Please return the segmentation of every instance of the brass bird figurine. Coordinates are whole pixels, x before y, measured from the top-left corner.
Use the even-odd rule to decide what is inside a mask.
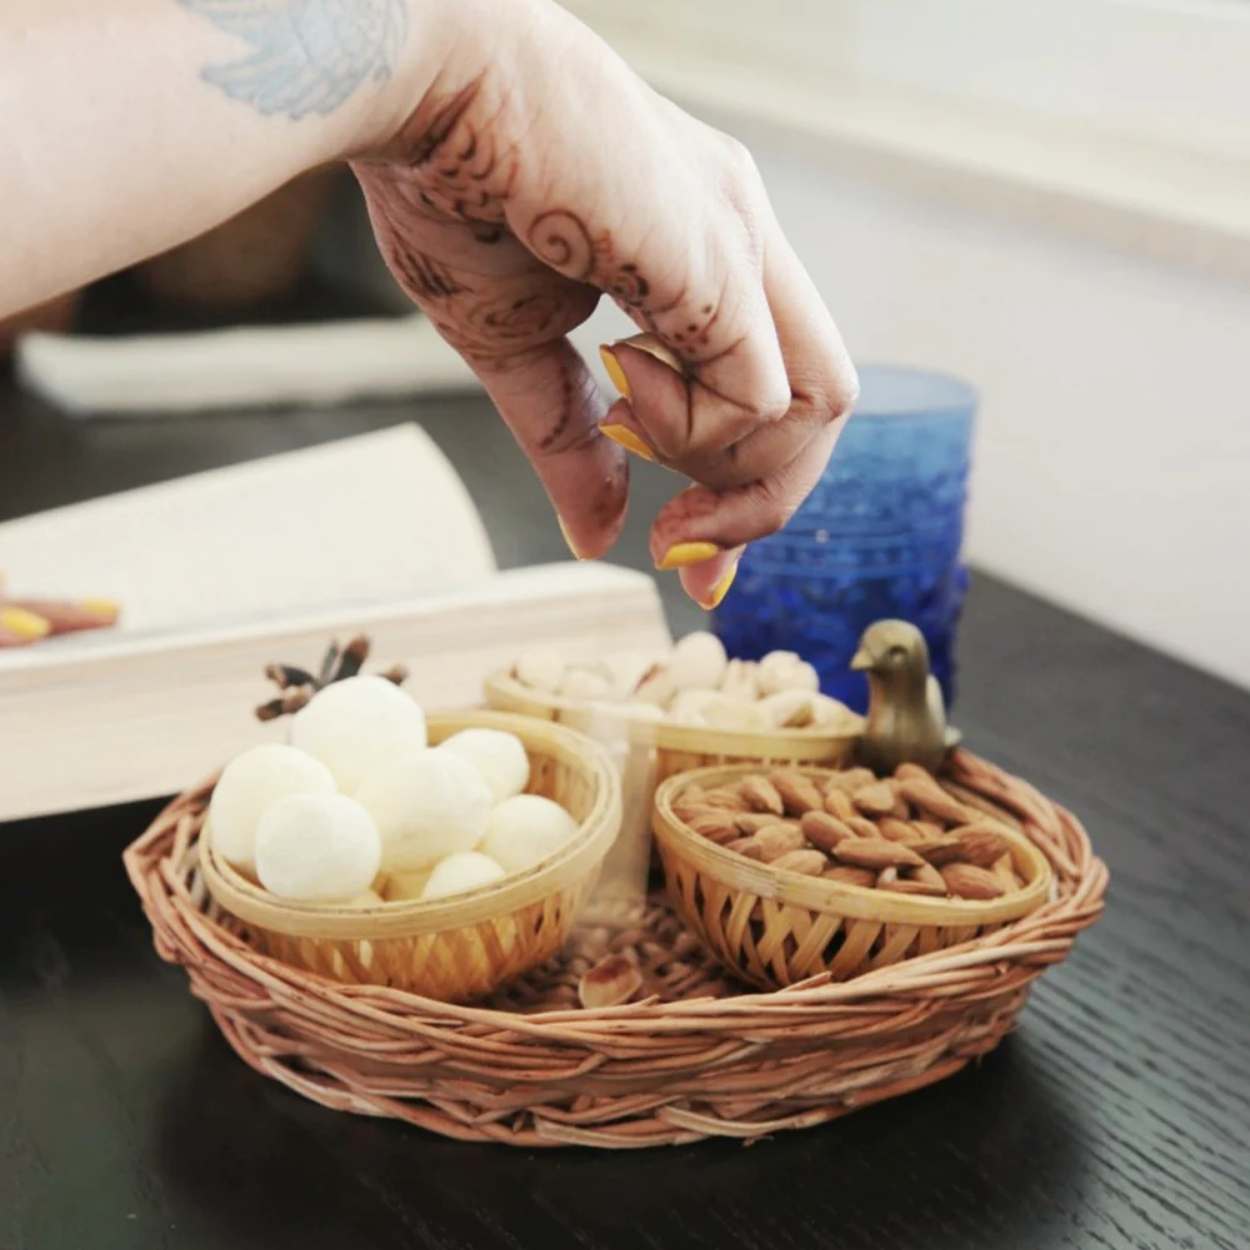
[[[930,675],[927,643],[919,629],[909,622],[890,618],[875,622],[864,631],[850,668],[866,672],[869,684],[869,710],[859,752],[862,762],[880,775],[891,773],[901,762],[912,762],[936,771],[948,751],[960,740],[960,733],[947,725],[943,696],[936,678]]]

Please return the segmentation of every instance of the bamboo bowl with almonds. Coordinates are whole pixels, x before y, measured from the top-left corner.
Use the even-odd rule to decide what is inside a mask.
[[[253,947],[288,964],[350,984],[391,986],[446,1001],[466,1001],[487,994],[554,955],[564,945],[580,910],[594,888],[603,862],[620,828],[620,779],[603,749],[568,728],[499,713],[476,711],[430,716],[427,727],[431,746],[467,727],[497,728],[519,736],[530,758],[531,773],[527,791],[553,799],[571,813],[579,826],[577,834],[552,856],[533,867],[494,884],[436,900],[398,900],[369,907],[294,902],[277,898],[244,876],[213,851],[211,835],[197,843],[201,877],[214,902],[243,924]]]
[[[1053,881],[1048,861],[1034,844],[1013,829],[1010,814],[982,796],[957,795],[924,770],[905,764],[895,779],[874,779],[866,770],[784,769],[767,773],[752,765],[703,768],[668,779],[655,793],[654,830],[671,900],[688,925],[726,968],[754,985],[782,989],[824,972],[838,981],[980,938],[1030,914],[1050,898]]]

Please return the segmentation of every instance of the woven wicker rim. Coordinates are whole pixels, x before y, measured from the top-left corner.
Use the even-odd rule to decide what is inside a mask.
[[[992,1048],[1010,1031],[1036,977],[1066,957],[1077,935],[1101,915],[1108,876],[1079,821],[1028,784],[965,751],[958,751],[942,781],[959,796],[1003,808],[1053,865],[1057,896],[1025,918],[963,943],[836,982],[825,973],[782,991],[723,996],[697,968],[675,967],[675,996],[596,1010],[525,1006],[457,1006],[384,986],[346,986],[259,953],[207,896],[197,869],[197,842],[209,785],[180,794],[123,856],[162,958],[182,966],[230,1044],[254,1070],[331,1109],[399,1119],[453,1138],[529,1148],[575,1144],[619,1149],[681,1144],[712,1136],[745,1139],[819,1124],[943,1079]],[[640,929],[623,936],[645,968],[690,937],[657,900]],[[569,1003],[579,972],[559,963],[534,973],[540,1000],[554,976]]]
[[[687,786],[696,782],[712,788],[762,771],[756,764],[706,767],[673,776],[660,785],[655,796],[655,832],[658,839],[722,884],[785,903],[861,919],[904,924],[980,925],[1017,919],[1032,912],[1052,895],[1054,887],[1050,865],[1041,851],[1024,837],[1004,825],[999,830],[1010,844],[1014,864],[1026,879],[1026,887],[1005,897],[989,900],[949,899],[900,894],[776,869],[732,852],[695,832],[673,812],[673,803]],[[810,777],[824,777],[833,770],[803,767],[797,770]]]
[[[516,734],[530,750],[537,748],[590,774],[594,799],[574,838],[557,852],[525,872],[504,881],[435,901],[397,900],[366,908],[280,901],[239,873],[215,853],[207,839],[201,847],[200,864],[207,888],[221,906],[244,921],[290,935],[317,938],[374,938],[406,936],[468,926],[498,914],[509,913],[547,896],[566,882],[580,878],[605,856],[619,829],[621,805],[619,776],[604,748],[564,726],[500,712],[472,710],[431,715],[428,720],[429,739],[435,744],[464,728],[493,728]]]
[[[635,746],[654,747],[695,754],[769,758],[791,755],[796,749],[812,749],[833,743],[849,744],[861,736],[863,719],[856,716],[859,727],[853,732],[830,732],[826,729],[733,730],[642,719],[617,711],[611,703],[589,703],[530,689],[505,670],[499,670],[484,679],[485,694],[493,707],[535,709],[529,714],[542,714],[597,738],[610,734]]]

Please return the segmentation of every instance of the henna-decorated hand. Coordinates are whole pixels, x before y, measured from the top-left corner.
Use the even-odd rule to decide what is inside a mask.
[[[384,148],[354,162],[381,248],[398,281],[474,368],[541,477],[576,553],[590,558],[612,547],[624,519],[629,471],[619,442],[694,479],[654,521],[650,546],[658,567],[678,568],[693,599],[710,607],[726,592],[743,545],[782,526],[818,480],[856,393],[855,373],[833,321],[776,222],[757,171],[743,146],[688,116],[648,88],[595,35],[547,0],[467,0],[454,6],[455,49],[401,131]],[[642,350],[628,341],[605,350],[605,360],[623,396],[609,409],[566,334],[588,317],[605,292],[650,336]]]

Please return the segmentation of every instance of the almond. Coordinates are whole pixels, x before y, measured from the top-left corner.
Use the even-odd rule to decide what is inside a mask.
[[[901,878],[890,882],[878,882],[878,888],[891,892],[923,896],[938,897],[943,897],[948,893],[944,884],[934,885],[926,881],[922,881],[915,879]]]
[[[877,870],[891,866],[911,866],[923,863],[920,857],[908,847],[882,838],[856,838],[841,842],[833,848],[833,854],[842,862]]]
[[[736,824],[733,813],[708,807],[687,818],[685,822],[690,829],[716,843],[723,843],[740,837],[741,833]]]
[[[961,863],[951,863],[939,870],[950,893],[964,899],[985,900],[1001,897],[1005,891],[997,877],[990,871],[973,865]]]
[[[960,860],[960,848],[958,840],[945,834],[925,839],[909,844],[924,860],[933,865],[942,865]]]
[[[784,813],[784,805],[781,796],[771,782],[762,776],[755,775],[747,777],[740,785],[739,793],[749,808],[759,812],[771,812],[778,816]]]
[[[833,773],[828,780],[828,786],[839,789],[850,795],[857,790],[869,785],[874,784],[877,779],[873,773],[867,768],[859,767]]]
[[[836,817],[822,811],[809,811],[802,816],[800,823],[800,830],[812,844],[823,850],[829,850],[839,842],[856,836],[850,828]]]
[[[880,870],[877,875],[875,884],[876,888],[883,888],[895,883],[899,880],[899,870],[894,864]]]
[[[958,858],[966,862],[982,867],[990,867],[997,860],[1009,851],[1009,845],[1005,838],[992,826],[986,823],[980,823],[963,826],[950,830],[950,836],[958,839],[960,850]]]
[[[642,986],[642,976],[637,966],[632,960],[621,954],[612,954],[602,959],[581,976],[578,986],[578,997],[583,1007],[590,1009],[609,1007],[627,1002]]]
[[[819,876],[828,865],[828,860],[824,854],[817,850],[798,849],[782,855],[772,862],[771,867],[810,876]]]
[[[902,794],[899,781],[888,779],[884,782],[890,789],[893,795],[893,804],[891,815],[899,819],[906,820],[912,815],[910,805]]]
[[[794,769],[779,769],[770,773],[768,779],[781,797],[786,813],[793,815],[800,816],[806,812],[823,809],[823,797],[813,782]]]
[[[900,790],[904,798],[929,814],[947,822],[959,824],[971,823],[975,816],[967,808],[945,792],[931,777],[923,779],[908,777],[900,781]]]
[[[825,870],[822,874],[822,879],[837,881],[866,888],[874,888],[878,874],[869,869],[850,865],[839,864]]]
[[[885,816],[876,824],[881,835],[891,840],[906,843],[915,843],[921,841],[921,836],[910,822],[891,816]]]
[[[732,811],[748,811],[748,806],[738,787],[716,787],[706,791],[701,800],[702,805],[716,807]]]
[[[742,837],[724,844],[725,849],[755,860],[761,860],[760,848],[753,837]]]
[[[776,824],[767,827],[754,834],[751,840],[756,844],[759,852],[758,858],[767,864],[786,854],[801,849],[804,843],[803,835],[795,826],[787,824]]]
[[[898,764],[893,775],[897,780],[914,780],[927,781],[932,780],[932,774],[926,769],[919,765],[908,762]]]
[[[922,838],[937,838],[945,835],[945,826],[936,822],[923,819],[914,819],[910,822]]]
[[[879,838],[880,834],[874,822],[858,816],[854,816],[847,819],[844,823],[860,838]]]
[[[780,823],[777,815],[770,812],[748,812],[735,814],[735,822],[739,830],[745,835],[750,835],[768,826]]]
[[[907,879],[916,882],[928,884],[937,893],[943,895],[947,893],[946,884],[939,871],[929,863],[923,863],[907,870]]]
[[[852,800],[856,808],[867,816],[876,817],[887,815],[893,811],[895,800],[894,792],[886,782],[877,782],[853,792]]]
[[[823,805],[826,812],[838,818],[844,820],[857,814],[856,810],[848,793],[834,786],[830,786],[826,791]]]

